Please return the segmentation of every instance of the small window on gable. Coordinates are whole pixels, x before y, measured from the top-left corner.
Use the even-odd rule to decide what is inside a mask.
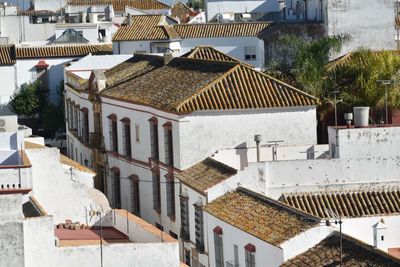
[[[245,47],[244,50],[245,50],[244,52],[245,56],[245,60],[253,61],[256,60],[256,47]]]
[[[140,143],[140,129],[139,124],[135,124],[135,139],[136,143]]]

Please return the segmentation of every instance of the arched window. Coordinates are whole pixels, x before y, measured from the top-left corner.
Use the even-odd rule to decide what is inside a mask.
[[[121,208],[121,185],[120,172],[119,168],[115,167],[112,167],[110,170],[111,176],[111,180],[112,196],[112,200],[113,208],[117,208],[117,209]]]
[[[118,134],[117,121],[117,117],[115,114],[111,114],[108,116],[109,122],[109,134],[110,146],[109,150],[113,152],[118,153]]]
[[[255,267],[255,255],[256,249],[254,245],[249,243],[244,247],[245,251],[245,267]]]
[[[122,131],[123,151],[123,155],[127,156],[127,157],[131,158],[131,126],[130,119],[126,117],[125,116],[122,120],[121,118],[122,127]]]
[[[214,237],[214,243],[215,259],[215,263],[216,267],[224,267],[223,245],[223,241],[222,237],[223,232],[221,227],[218,226],[213,229]]]
[[[157,160],[159,160],[159,151],[158,132],[158,121],[156,117],[154,117],[149,120],[150,126],[150,134],[151,152],[151,158]]]
[[[129,178],[131,182],[131,207],[133,214],[140,217],[140,194],[139,181],[139,177],[136,175],[130,175]]]

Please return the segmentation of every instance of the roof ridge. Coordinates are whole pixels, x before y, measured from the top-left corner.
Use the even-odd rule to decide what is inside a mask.
[[[226,168],[232,171],[235,171],[237,174],[238,170],[226,164],[211,157],[208,157],[206,158],[202,161],[206,160],[210,160],[221,165]]]
[[[317,221],[319,222],[323,219],[319,217],[306,212],[291,206],[278,200],[276,200],[272,198],[265,195],[263,195],[248,188],[247,188],[240,186],[237,189],[238,191],[246,194],[251,196],[252,197],[257,198],[263,201],[265,201],[278,207],[280,207],[286,210],[294,213],[299,216],[305,217],[310,220],[313,221]]]
[[[197,97],[204,92],[211,88],[222,79],[226,77],[237,69],[240,65],[239,63],[226,61],[206,60],[202,59],[184,58],[186,59],[202,61],[209,61],[221,63],[229,63],[233,65],[234,63],[234,66],[227,71],[221,75],[217,77],[212,81],[211,81],[200,89],[196,91],[193,95],[187,98],[183,101],[177,106],[174,107],[174,110],[178,112],[181,107],[191,100]]]
[[[273,23],[272,22],[266,21],[257,21],[255,22],[234,22],[220,23],[216,22],[198,23],[186,23],[176,24],[173,26],[179,26],[177,27],[184,26],[198,26],[198,27],[210,25],[231,25],[248,24],[264,24],[268,25]]]
[[[250,67],[243,64],[242,65],[241,63],[242,67],[249,69],[251,71],[255,72],[259,75],[261,75],[266,77],[269,79],[274,80],[274,81],[284,85],[289,88],[296,91],[297,92],[306,96],[317,100],[318,101],[320,100],[316,97],[297,88],[280,80],[260,71],[255,70],[255,69]]]

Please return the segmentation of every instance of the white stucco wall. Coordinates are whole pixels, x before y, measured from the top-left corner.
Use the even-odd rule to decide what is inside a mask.
[[[241,1],[229,0],[225,1],[217,0],[206,0],[205,3],[206,7],[207,21],[208,21],[214,18],[216,14],[221,13],[263,13],[274,12],[279,11],[279,2],[270,0],[264,1],[257,0],[247,1]]]
[[[242,181],[246,181],[246,185],[257,191],[265,192],[269,196],[273,198],[278,198],[284,192],[303,192],[333,190],[365,189],[366,190],[372,186],[387,187],[398,183],[399,161],[399,157],[389,157],[385,158],[379,157],[344,159],[327,159],[305,160],[281,161],[270,162],[250,163],[248,167],[238,174],[243,177]]]
[[[350,34],[352,38],[349,42],[345,43],[342,49],[341,54],[347,53],[360,47],[366,47],[374,50],[391,49],[395,49],[395,36],[396,34],[394,24],[395,18],[394,13],[394,2],[386,0],[385,1],[375,0],[361,0],[349,1],[333,0],[328,2],[328,18],[327,23],[329,35],[346,33]]]
[[[75,58],[39,58],[35,59],[25,59],[17,60],[16,66],[17,68],[17,83],[18,87],[25,83],[32,82],[32,72],[37,72],[35,67],[39,60],[44,60],[49,66],[47,69],[48,82],[49,90],[49,96],[51,100],[55,101],[58,97],[57,92],[57,88],[59,87],[60,83],[64,78],[64,65],[68,62]]]
[[[330,147],[336,146],[335,147],[336,152],[334,157],[347,158],[370,157],[376,157],[380,156],[384,158],[391,157],[395,157],[399,155],[400,147],[400,127],[383,127],[339,129],[337,130],[333,127],[329,127],[328,130]],[[336,141],[336,131],[337,133],[338,144]]]
[[[261,134],[264,141],[279,140],[284,140],[283,145],[316,144],[316,110],[312,107],[305,107],[307,108],[272,109],[241,111],[219,112],[197,112],[180,118],[179,136],[180,142],[180,160],[181,164],[180,168],[184,169],[198,162],[211,155],[220,149],[227,148],[242,147],[254,144],[254,134]]]
[[[85,213],[85,208],[90,208],[90,204],[94,207],[102,207],[105,211],[109,209],[109,204],[105,196],[99,191],[87,185],[87,182],[80,183],[79,172],[66,170],[59,161],[59,150],[55,148],[45,148],[41,149],[30,149],[26,150],[28,156],[32,164],[33,182],[33,193],[35,197],[47,213],[53,215],[55,224],[66,221],[64,219],[70,219],[73,221],[78,221],[85,224],[87,217]],[[87,177],[82,179],[87,180]]]
[[[249,243],[253,244],[256,248],[255,257],[255,262],[256,266],[265,266],[266,262],[270,266],[279,266],[284,260],[283,250],[249,234],[205,212],[205,221],[207,225],[207,234],[209,238],[209,251],[210,267],[215,267],[215,251],[213,237],[214,239],[213,229],[218,226],[222,228],[223,232],[223,248],[224,262],[234,260],[234,252],[233,246],[234,244],[238,246],[239,266],[245,266],[245,251],[244,247]]]
[[[246,148],[232,148],[220,149],[211,157],[227,165],[242,171],[244,167],[247,167],[250,162],[257,162],[257,151],[255,146],[251,145]],[[276,160],[288,160],[309,159],[313,159],[323,157],[328,151],[328,145],[309,145],[281,146],[278,144],[276,148]],[[266,142],[265,140],[261,142],[260,151],[260,161],[273,161],[273,145],[269,144],[262,144]]]
[[[1,31],[0,36],[9,38],[9,43],[13,43],[18,44],[24,42],[33,42],[38,41],[47,43],[49,41],[54,37],[55,33],[55,24],[53,23],[33,24],[29,23],[29,16],[19,16],[12,15],[8,16],[0,16],[0,27]]]
[[[226,54],[258,68],[264,67],[264,41],[256,37],[232,37],[228,38],[188,38],[182,39],[181,44],[181,53],[183,54],[188,52],[197,46],[202,46],[211,45],[216,49]],[[256,53],[256,60],[245,60],[245,47],[255,47]]]
[[[13,66],[1,66],[0,69],[0,79],[2,82],[0,93],[0,105],[7,104],[15,91],[16,87],[16,76],[15,65],[11,65]]]
[[[143,52],[150,53],[151,49],[150,50],[150,45],[153,41],[119,41],[117,42],[113,42],[113,54],[132,54],[136,52]]]

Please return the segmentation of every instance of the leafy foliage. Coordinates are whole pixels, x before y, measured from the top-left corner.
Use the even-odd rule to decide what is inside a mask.
[[[205,6],[204,0],[188,0],[187,5],[189,7],[195,9],[193,10],[197,10],[201,9],[204,10]]]
[[[328,63],[332,54],[340,51],[343,42],[349,38],[348,36],[342,36],[340,35],[322,38],[318,40],[307,41],[297,36],[291,35],[284,35],[279,38],[277,44],[278,54],[280,57],[274,60],[270,65],[266,66],[267,73],[276,76],[278,72],[278,77],[311,94],[320,97],[326,94],[325,90],[324,78],[326,75],[326,66]]]
[[[38,96],[40,89],[40,82],[33,82],[35,83],[23,84],[20,89],[20,90],[16,92],[12,95],[9,103],[11,110],[15,113],[19,115],[23,115],[28,117],[32,117],[39,111],[40,107],[40,100]]]
[[[43,128],[47,131],[53,136],[54,136],[56,132],[59,132],[65,130],[64,115],[63,95],[64,89],[64,83],[65,82],[61,81],[57,91],[58,98],[56,103],[54,104],[50,102],[48,102],[43,111],[42,116],[42,124]]]

